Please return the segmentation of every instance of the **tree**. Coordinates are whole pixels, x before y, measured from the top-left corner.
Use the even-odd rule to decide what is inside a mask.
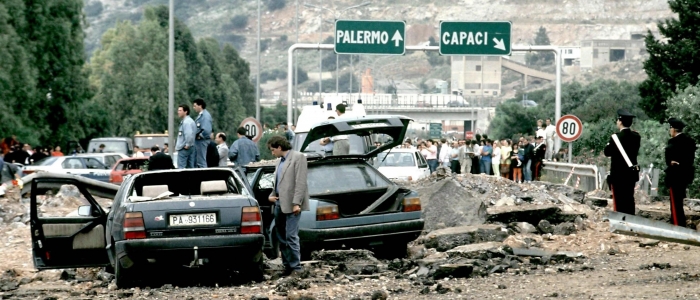
[[[540,52],[542,53],[528,54],[526,57],[527,63],[531,65],[546,65],[551,64],[554,60],[554,54],[549,52]],[[534,43],[536,45],[549,45],[551,44],[547,33],[545,28],[541,26],[538,30],[535,36]]]
[[[661,121],[666,119],[666,101],[673,96],[675,92],[697,83],[700,72],[700,41],[700,0],[668,0],[671,11],[678,15],[678,18],[671,18],[658,23],[659,32],[663,35],[664,39],[656,39],[650,30],[645,39],[646,47],[649,57],[644,63],[644,68],[648,76],[646,80],[642,82],[639,88],[639,92],[642,98],[641,106],[648,115],[656,120]]]
[[[12,25],[22,42],[27,59],[27,68],[34,78],[25,91],[31,97],[21,99],[21,108],[13,113],[22,115],[26,112],[32,112],[25,118],[31,118],[33,135],[41,142],[62,143],[68,140],[81,139],[100,130],[91,122],[99,116],[81,110],[90,96],[86,75],[83,71],[84,59],[84,29],[83,0],[7,0],[3,1],[10,17],[8,24]],[[15,53],[19,53],[16,48]]]

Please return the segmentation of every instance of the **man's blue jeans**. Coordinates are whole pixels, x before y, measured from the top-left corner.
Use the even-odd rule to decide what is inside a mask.
[[[427,162],[429,166],[430,171],[431,173],[435,172],[437,168],[439,165],[439,163],[437,159],[428,159]]]
[[[194,168],[195,166],[195,157],[196,153],[194,147],[190,147],[189,149],[182,149],[178,150],[177,159],[177,165],[178,169],[190,168]]]
[[[528,160],[528,161],[523,168],[524,177],[526,182],[532,181],[532,175],[531,166],[532,160]]]
[[[491,170],[492,163],[491,160],[480,160],[480,173],[489,175]]]
[[[286,270],[301,270],[300,244],[298,234],[299,230],[299,222],[301,213],[297,215],[293,213],[287,214],[283,213],[279,204],[275,203],[275,229],[276,237],[279,242],[279,247],[282,254],[282,261]]]

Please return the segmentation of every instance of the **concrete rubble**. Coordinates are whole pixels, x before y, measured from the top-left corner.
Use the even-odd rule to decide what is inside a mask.
[[[117,291],[113,274],[99,268],[34,271],[31,260],[27,200],[18,196],[0,198],[0,215],[5,221],[4,245],[0,244],[0,250],[7,259],[0,262],[0,298],[87,298],[103,296],[117,298],[162,298],[305,299],[403,299],[407,298],[467,295],[483,299],[495,291],[510,291],[522,286],[523,276],[574,276],[579,273],[598,272],[609,267],[611,257],[629,258],[631,254],[646,251],[691,251],[683,247],[668,243],[611,234],[602,220],[606,210],[593,200],[608,197],[602,192],[584,193],[565,186],[543,183],[519,184],[500,178],[479,175],[451,176],[444,172],[414,183],[401,183],[419,192],[426,224],[424,234],[410,244],[405,258],[383,259],[366,249],[321,250],[312,252],[310,261],[303,262],[304,272],[293,277],[280,277],[284,268],[280,259],[265,261],[265,280],[260,283],[248,283],[244,276],[227,283],[217,278],[207,279],[209,275],[193,275],[200,283],[181,282],[149,284],[140,288]],[[68,187],[51,196],[40,198],[43,213],[65,215],[80,197]],[[633,267],[616,264],[616,272],[673,272],[676,267],[663,260],[637,260]],[[639,206],[640,212],[662,220],[665,216],[663,206],[651,203]],[[696,280],[700,275],[688,274],[684,277],[668,273],[668,280]],[[546,295],[570,295],[567,290],[558,289]],[[542,297],[542,291],[532,291],[529,295]],[[109,199],[100,199],[101,203],[109,206]]]

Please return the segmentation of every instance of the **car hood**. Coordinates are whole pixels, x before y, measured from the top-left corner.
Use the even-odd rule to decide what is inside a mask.
[[[392,141],[368,152],[363,155],[347,155],[354,157],[362,157],[367,158],[372,157],[381,152],[392,148],[401,144],[404,138],[409,122],[413,120],[405,116],[395,115],[373,115],[371,116],[348,117],[325,121],[312,126],[309,131],[300,149],[300,153],[304,151],[310,143],[322,138],[343,135],[355,134],[361,136],[366,136],[374,134],[385,134],[391,137]],[[337,155],[333,157],[341,157],[343,156]]]

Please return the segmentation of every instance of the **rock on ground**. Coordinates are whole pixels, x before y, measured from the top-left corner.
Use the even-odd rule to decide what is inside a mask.
[[[452,179],[447,179],[432,183],[428,183],[416,189],[420,196],[423,209],[423,216],[425,220],[425,230],[434,230],[444,226],[449,227],[468,225],[478,225],[483,224],[486,220],[486,207],[481,199],[484,197],[479,197],[456,181]]]
[[[458,246],[486,242],[501,242],[508,237],[507,231],[502,230],[502,227],[497,225],[480,225],[478,226],[464,226],[447,228],[434,231],[430,233],[421,240],[427,248],[434,248],[438,251],[446,251],[454,248]]]

